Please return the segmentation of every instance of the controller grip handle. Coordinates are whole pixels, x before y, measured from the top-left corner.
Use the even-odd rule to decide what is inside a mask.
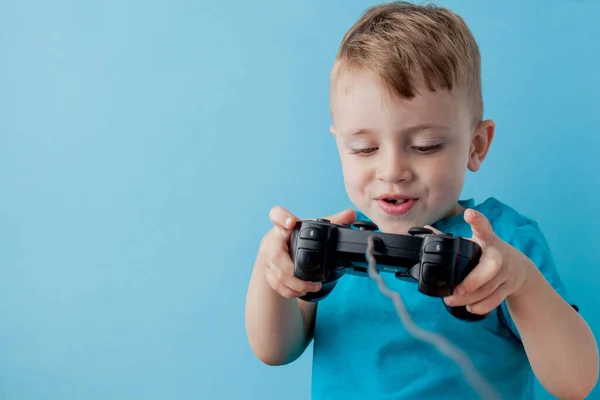
[[[298,298],[305,301],[313,302],[317,302],[323,299],[329,295],[333,290],[337,284],[338,280],[334,280],[323,282],[322,286],[320,290],[316,292],[309,292],[304,295]]]
[[[484,314],[477,314],[471,313],[467,311],[466,306],[450,306],[445,303],[442,298],[442,301],[447,311],[453,316],[457,318],[466,322],[476,322],[484,320],[490,313]]]

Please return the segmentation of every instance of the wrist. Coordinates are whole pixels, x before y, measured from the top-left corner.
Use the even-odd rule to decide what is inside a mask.
[[[539,274],[539,271],[533,262],[527,257],[523,256],[522,259],[523,259],[519,264],[515,265],[515,269],[520,272],[521,277],[522,275],[521,281],[515,291],[507,297],[507,299],[514,300],[520,298],[528,293],[534,291],[534,286],[536,286],[537,278]]]

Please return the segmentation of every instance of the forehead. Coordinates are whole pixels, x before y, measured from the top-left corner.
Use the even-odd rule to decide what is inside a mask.
[[[468,121],[469,115],[467,104],[462,93],[451,93],[447,91],[437,91],[433,92],[422,86],[418,86],[418,93],[413,99],[400,99],[384,87],[378,78],[366,72],[341,72],[332,83],[330,99],[333,122],[339,134],[350,134],[354,131],[363,129],[384,131],[425,124],[442,125],[453,127]]]

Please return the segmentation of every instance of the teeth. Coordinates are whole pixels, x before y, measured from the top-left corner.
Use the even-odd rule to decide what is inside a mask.
[[[408,200],[402,199],[391,199],[387,200],[390,204],[395,205],[399,205],[404,203]]]

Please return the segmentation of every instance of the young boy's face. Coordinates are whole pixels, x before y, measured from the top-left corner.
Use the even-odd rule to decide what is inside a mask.
[[[487,121],[487,127],[474,127],[470,107],[462,96],[444,91],[432,92],[419,88],[420,94],[410,101],[395,99],[388,95],[375,77],[366,73],[343,72],[331,89],[332,132],[335,136],[341,160],[345,185],[350,199],[356,207],[376,223],[383,232],[406,233],[410,227],[432,224],[444,217],[462,212],[457,202],[461,192],[467,168],[476,171],[487,151],[493,135],[493,122]]]

